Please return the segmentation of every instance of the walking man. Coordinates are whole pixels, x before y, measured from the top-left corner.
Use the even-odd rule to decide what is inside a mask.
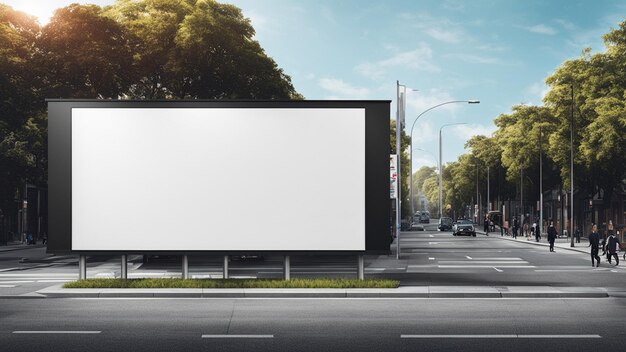
[[[607,243],[608,262],[611,263],[611,257],[615,258],[616,262],[615,266],[619,265],[619,258],[618,253],[621,247],[621,243],[620,243],[618,238],[616,237],[612,231],[611,230]]]
[[[592,232],[589,236],[589,245],[591,248],[591,252],[592,268],[594,265],[594,260],[597,261],[597,265],[594,266],[599,267],[600,259],[599,255],[598,255],[600,243],[600,238],[597,229],[597,225],[593,224],[592,227]]]
[[[513,220],[513,238],[516,239],[517,239],[519,223],[518,222],[517,217],[514,217]]]
[[[548,235],[548,239],[550,246],[550,252],[554,252],[554,243],[557,236],[557,232],[554,226],[553,221],[551,221],[547,231]]]

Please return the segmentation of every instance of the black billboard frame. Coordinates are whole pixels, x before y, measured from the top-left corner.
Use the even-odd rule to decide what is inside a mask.
[[[48,152],[49,228],[47,253],[58,254],[99,255],[118,255],[131,254],[156,255],[328,255],[390,254],[391,241],[389,211],[389,178],[388,167],[390,139],[390,129],[389,118],[391,101],[387,100],[109,100],[87,99],[48,99]],[[365,112],[365,251],[321,251],[317,250],[277,251],[268,250],[250,251],[237,251],[177,250],[173,251],[101,250],[93,251],[72,250],[72,190],[71,117],[73,108],[336,108],[363,108]]]

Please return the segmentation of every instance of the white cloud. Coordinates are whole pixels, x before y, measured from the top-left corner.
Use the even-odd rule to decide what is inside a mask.
[[[549,91],[550,88],[543,82],[539,82],[531,85],[526,88],[526,92],[532,95],[538,99],[540,103],[544,100],[543,99]]]
[[[390,58],[374,62],[368,62],[360,64],[355,67],[356,71],[365,76],[374,79],[380,79],[386,74],[389,69],[397,67],[405,69],[411,69],[416,71],[439,72],[439,68],[431,62],[432,56],[432,50],[427,46],[423,44],[421,46],[411,51],[399,52],[395,54]]]
[[[492,124],[487,126],[474,123],[470,123],[472,124],[449,126],[453,134],[458,137],[465,141],[469,140],[472,136],[480,135],[491,136],[493,132],[495,132],[497,128],[496,126]]]
[[[562,27],[567,30],[576,30],[577,28],[577,26],[571,22],[568,21],[563,19],[555,19],[554,22],[558,24]]]
[[[460,42],[464,35],[463,31],[457,30],[452,30],[433,27],[426,29],[426,34],[437,40],[447,43],[452,43],[452,44]]]
[[[557,34],[557,32],[554,28],[544,24],[540,24],[536,25],[527,27],[522,27],[525,29],[531,32],[540,34],[553,35]]]
[[[330,94],[325,99],[364,99],[368,97],[371,92],[368,88],[355,86],[340,79],[332,78],[322,78],[318,80],[318,85]]]
[[[431,89],[427,90],[423,90],[407,95],[407,107],[417,112],[418,114],[436,105],[449,101],[458,100],[451,97],[449,93],[438,89]],[[449,112],[453,112],[459,110],[459,104],[447,104],[437,108],[438,112],[444,110]]]
[[[465,62],[471,63],[482,64],[500,64],[504,63],[499,59],[500,58],[481,55],[468,54],[462,53],[464,54],[449,54],[444,57],[455,58]]]

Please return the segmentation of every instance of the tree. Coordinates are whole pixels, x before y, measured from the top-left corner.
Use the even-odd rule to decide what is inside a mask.
[[[72,4],[56,11],[49,24],[44,27],[37,43],[37,65],[42,68],[44,97],[84,98],[118,98],[126,93],[135,76],[132,65],[133,57],[129,35],[126,30],[113,20],[102,15],[102,9],[96,5],[86,5]]]
[[[552,158],[559,167],[566,186],[569,187],[570,155],[570,118],[572,102],[571,93],[572,87],[574,92],[574,151],[575,176],[578,180],[575,184],[579,190],[591,196],[598,194],[604,199],[610,199],[614,188],[620,185],[626,173],[623,165],[626,161],[622,140],[625,131],[623,122],[624,116],[623,102],[626,90],[626,20],[620,24],[618,29],[613,29],[603,37],[608,51],[591,55],[590,48],[585,49],[580,58],[566,61],[545,81],[551,88],[544,100],[559,121],[558,127],[553,136],[549,152]]]
[[[422,166],[419,170],[414,173],[413,178],[413,189],[421,190],[424,182],[426,179],[430,177],[436,173],[436,167],[434,167]]]
[[[34,17],[15,10],[8,6],[0,3],[0,211],[7,215],[7,210],[14,207],[14,198],[17,188],[31,175],[37,180],[42,181],[44,175],[41,169],[37,169],[41,162],[45,162],[45,153],[41,151],[42,133],[45,122],[32,117],[37,107],[43,104],[37,104],[37,92],[32,83],[35,79],[34,70],[31,59],[36,38],[39,32],[39,26]]]
[[[129,97],[150,99],[163,98],[252,99],[302,99],[293,86],[290,79],[265,52],[254,38],[255,32],[248,18],[244,17],[240,9],[232,5],[219,3],[212,0],[120,0],[106,9],[106,15],[115,20],[134,35],[134,64],[139,76],[129,93]]]
[[[410,144],[410,137],[402,129],[401,134],[401,171],[400,175],[401,181],[401,192],[400,196],[401,202],[401,218],[407,218],[411,216],[409,198],[410,194],[409,189],[410,161],[409,159],[408,148]],[[390,154],[396,154],[396,128],[395,121],[390,121]]]

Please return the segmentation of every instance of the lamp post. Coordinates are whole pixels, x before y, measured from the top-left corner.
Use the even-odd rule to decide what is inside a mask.
[[[571,230],[570,235],[570,247],[574,247],[574,198],[574,176],[573,172],[574,164],[573,143],[574,113],[574,87],[572,84],[571,89],[571,105],[570,128],[570,199],[569,197],[571,215],[570,218],[570,226]]]
[[[442,130],[443,128],[455,125],[465,125],[468,123],[453,123],[451,124],[445,124],[440,127],[439,132],[439,187],[439,218],[443,217],[442,216]]]
[[[425,110],[419,114],[413,122],[410,132],[410,144],[411,142],[410,149],[410,173],[411,177],[410,188],[410,196],[413,200],[412,179],[413,170],[412,165],[412,154],[413,130],[417,121],[418,121],[420,117],[429,111],[444,105],[456,103],[478,104],[481,102],[478,100],[454,100],[452,101],[444,102],[433,106]],[[413,208],[411,208],[411,216],[413,216]],[[441,207],[440,210],[440,215],[441,213]],[[412,201],[411,204],[412,206]]]

